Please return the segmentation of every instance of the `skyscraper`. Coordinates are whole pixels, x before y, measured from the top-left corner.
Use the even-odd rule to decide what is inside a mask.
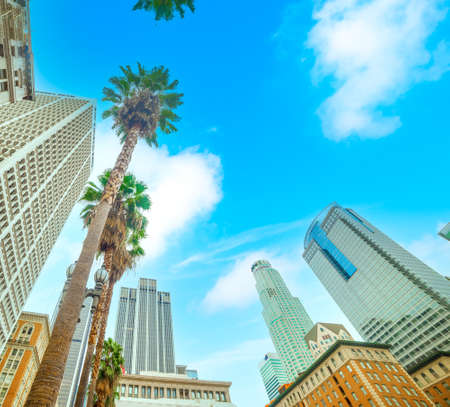
[[[26,300],[73,206],[77,201],[90,174],[93,157],[95,106],[92,100],[59,95],[34,92],[33,71],[28,0],[2,0],[0,4],[0,353],[11,334]]]
[[[29,0],[11,1],[0,1],[0,105],[5,103],[18,101],[23,99],[34,100],[33,56],[31,49],[31,40],[29,14]]]
[[[450,283],[441,275],[429,267],[391,239],[366,220],[350,209],[345,209],[334,203],[327,207],[314,219],[305,236],[305,250],[303,256],[314,272],[350,321],[365,340],[372,342],[387,343],[391,345],[393,353],[399,361],[407,367],[430,354],[435,349],[449,350],[450,346]]]
[[[276,353],[267,353],[264,358],[259,364],[259,369],[269,400],[273,400],[279,394],[278,390],[281,385],[288,383],[288,379],[281,361],[279,357]]]
[[[304,338],[306,334],[313,326],[313,322],[305,310],[298,298],[292,296],[278,271],[274,269],[268,261],[260,260],[253,264],[251,269],[256,282],[256,286],[263,309],[262,313],[276,350],[279,355],[285,369],[288,379],[292,381],[303,371],[315,361],[310,351]]]
[[[116,324],[115,339],[124,349],[125,369],[128,373],[137,374],[141,372],[156,371],[167,373],[175,373],[175,365],[170,293],[157,291],[157,280],[140,278],[138,289],[127,288],[123,287],[120,294],[118,315]]]
[[[440,230],[439,235],[444,238],[450,241],[450,222],[449,222]]]

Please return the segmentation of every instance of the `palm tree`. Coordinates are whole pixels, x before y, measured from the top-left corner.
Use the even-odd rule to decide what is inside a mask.
[[[103,344],[101,355],[100,368],[98,378],[95,383],[97,398],[94,405],[96,407],[114,407],[115,403],[115,399],[117,396],[116,389],[119,380],[122,374],[122,366],[124,363],[124,359],[122,355],[122,347],[110,338]]]
[[[183,19],[185,13],[184,6],[189,8],[193,12],[195,11],[194,0],[138,0],[138,1],[133,8],[133,10],[143,9],[147,11],[153,11],[155,14],[155,19],[159,21],[162,17],[166,20],[171,20],[174,16],[175,12],[178,12]]]
[[[128,173],[124,178],[112,208],[109,214],[103,231],[97,253],[103,253],[105,267],[109,275],[109,286],[104,285],[96,311],[93,317],[83,369],[78,388],[78,392],[75,407],[82,407],[88,382],[92,358],[97,341],[99,324],[105,324],[109,313],[108,296],[113,287],[112,280],[112,271],[114,262],[119,260],[116,253],[122,248],[128,239],[134,253],[143,254],[143,250],[138,245],[140,239],[145,237],[146,218],[142,215],[141,210],[148,210],[151,204],[150,199],[146,193],[147,186],[141,182],[137,181],[134,175]],[[81,213],[85,226],[89,225],[95,214],[97,206],[101,200],[104,188],[107,184],[111,172],[107,170],[98,177],[100,185],[90,182],[85,190],[81,200],[90,203],[83,208]],[[103,338],[97,347],[101,352]]]
[[[110,277],[108,287],[105,311],[106,318],[101,318],[101,323],[94,361],[92,370],[91,381],[91,387],[89,392],[87,406],[91,406],[94,393],[94,387],[93,385],[96,381],[100,366],[100,359],[101,351],[104,339],[107,322],[107,315],[108,315],[115,283],[120,280],[126,270],[134,267],[136,263],[137,258],[144,255],[144,251],[137,242],[132,242],[129,250],[124,245],[114,252],[113,268]],[[132,237],[129,242],[133,241]]]
[[[168,134],[178,131],[173,123],[180,119],[172,110],[182,104],[181,99],[183,95],[174,91],[179,81],[169,81],[169,71],[162,66],[147,70],[139,62],[136,74],[130,66],[120,67],[124,76],[110,77],[110,82],[115,86],[115,90],[105,87],[103,100],[112,102],[113,106],[102,114],[104,118],[113,117],[114,127],[124,144],[111,173],[88,229],[87,235],[83,243],[81,254],[76,264],[69,287],[56,319],[51,337],[25,405],[27,407],[50,407],[55,405],[63,375],[70,345],[84,297],[85,288],[107,218],[112,207],[139,138],[143,139],[151,146],[157,146],[158,128],[163,133]]]

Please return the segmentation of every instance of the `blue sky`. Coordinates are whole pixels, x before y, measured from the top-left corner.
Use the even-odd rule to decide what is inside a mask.
[[[98,120],[94,176],[112,164],[119,147],[109,123],[101,121],[101,90],[120,65],[139,61],[148,67],[165,64],[185,94],[178,134],[160,138],[161,149],[152,151],[143,143],[133,158],[132,170],[149,185],[152,201],[146,259],[121,284],[135,287],[139,276],[156,278],[160,289],[172,293],[176,362],[199,368],[201,378],[232,380],[232,400],[240,407],[264,406],[266,398],[256,365],[264,353],[273,349],[265,327],[249,268],[252,262],[264,256],[282,271],[293,293],[299,297],[314,320],[349,324],[301,258],[304,233],[313,216],[333,200],[352,208],[443,274],[450,274],[450,245],[436,235],[439,226],[450,220],[449,164],[450,20],[446,12],[449,1],[427,0],[324,0],[320,2],[281,0],[275,2],[239,1],[197,0],[197,13],[167,23],[154,21],[148,13],[130,11],[133,1],[109,2],[102,0],[81,4],[77,2],[31,2],[31,22],[37,89],[97,98]],[[77,258],[84,233],[75,207],[25,307],[32,311],[51,313],[63,284],[67,265]],[[114,297],[107,333],[113,336],[117,302]]]

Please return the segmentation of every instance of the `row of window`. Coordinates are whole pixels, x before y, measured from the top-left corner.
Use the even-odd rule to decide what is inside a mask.
[[[128,394],[127,391],[127,385],[123,384],[121,386],[121,395],[136,398],[146,398],[150,399],[169,398],[192,399],[206,399],[227,402],[225,392],[219,392],[194,390],[170,388],[155,387],[149,386],[128,385]]]
[[[444,376],[449,373],[449,369],[442,363],[438,361],[438,365],[441,372],[437,371],[436,370],[432,368],[428,368],[428,372],[431,373],[432,377],[434,377],[434,379],[439,379],[440,377]],[[432,382],[429,377],[424,371],[420,375],[423,380],[426,384]],[[418,376],[414,376],[413,378],[415,382],[419,384],[420,382]]]
[[[16,56],[24,57],[25,55],[25,46],[11,46],[11,55],[14,56],[18,55]],[[0,57],[5,57],[4,48],[3,44],[0,43]]]

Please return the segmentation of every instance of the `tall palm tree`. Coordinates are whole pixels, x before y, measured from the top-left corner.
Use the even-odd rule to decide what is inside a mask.
[[[171,20],[174,16],[175,12],[178,12],[183,19],[185,12],[184,7],[188,7],[193,13],[195,11],[194,0],[138,0],[133,9],[134,10],[143,9],[147,11],[153,11],[155,14],[155,19],[159,20],[162,18],[166,20]]]
[[[120,280],[126,270],[134,267],[138,257],[144,256],[144,250],[139,246],[138,241],[133,241],[133,236],[129,241],[129,245],[132,241],[130,249],[129,249],[124,245],[114,252],[113,266],[108,285],[107,297],[106,301],[105,312],[106,317],[101,319],[101,323],[98,340],[95,352],[95,357],[92,370],[91,381],[91,387],[88,396],[87,406],[91,407],[94,394],[94,384],[96,381],[100,366],[100,357],[106,330],[107,320],[107,315],[108,315],[115,283]]]
[[[119,380],[122,374],[122,366],[124,363],[124,359],[122,353],[122,347],[110,338],[103,344],[101,355],[100,368],[98,378],[95,383],[97,399],[95,403],[95,407],[113,407],[116,396],[116,389]]]
[[[124,178],[112,208],[109,214],[103,231],[98,249],[99,254],[103,252],[105,267],[109,275],[109,286],[104,285],[96,311],[93,317],[83,369],[78,388],[78,392],[75,406],[79,407],[83,405],[88,382],[92,358],[97,341],[99,324],[107,320],[109,311],[108,296],[113,287],[111,284],[112,270],[115,261],[120,260],[115,253],[122,248],[128,239],[133,253],[139,253],[144,251],[138,245],[140,239],[145,237],[146,219],[140,211],[149,209],[151,204],[150,199],[146,193],[147,186],[141,182],[137,181],[134,175],[128,173]],[[97,206],[101,200],[104,188],[107,184],[111,170],[107,170],[98,177],[100,186],[90,181],[80,201],[88,202],[81,212],[85,227],[89,225],[95,214]],[[97,349],[102,350],[103,339]]]
[[[161,66],[147,71],[139,62],[137,72],[133,72],[130,66],[120,67],[124,76],[110,77],[110,82],[115,86],[115,90],[105,87],[103,100],[112,102],[113,106],[102,114],[104,118],[113,117],[114,127],[121,138],[123,146],[103,192],[101,200],[97,206],[95,214],[89,226],[87,235],[83,243],[81,254],[76,264],[67,293],[63,301],[54,325],[53,332],[26,402],[25,407],[50,407],[55,405],[63,375],[70,345],[84,298],[84,293],[89,274],[108,215],[112,207],[139,138],[143,139],[151,146],[157,146],[158,128],[163,133],[169,134],[178,131],[173,123],[180,119],[174,112],[175,108],[182,104],[182,94],[174,92],[179,81],[169,81],[169,71]]]

